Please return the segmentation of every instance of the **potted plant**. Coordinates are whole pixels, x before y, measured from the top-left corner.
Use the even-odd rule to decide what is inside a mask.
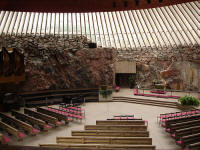
[[[179,99],[178,101],[180,102],[183,107],[183,108],[188,109],[193,109],[193,107],[197,107],[200,106],[200,100],[199,100],[196,98],[189,95],[186,95],[180,98]]]
[[[129,78],[129,84],[131,89],[134,88],[135,84],[135,79],[136,79],[134,75],[130,75]]]
[[[102,85],[99,91],[100,95],[99,97],[99,101],[111,101],[112,99],[112,91],[113,93],[112,87],[110,87],[106,85]]]

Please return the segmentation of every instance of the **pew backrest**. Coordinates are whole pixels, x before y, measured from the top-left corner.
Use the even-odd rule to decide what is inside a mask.
[[[198,134],[193,134],[186,136],[181,137],[182,145],[183,146],[185,147],[186,146],[190,144],[197,143],[195,142],[200,142],[200,133],[196,133]]]
[[[147,131],[147,126],[143,125],[85,125],[85,130],[112,130],[127,131]]]
[[[20,113],[16,111],[13,111],[11,112],[13,116],[14,115],[17,119],[23,120],[21,121],[26,121],[32,124],[36,124],[37,125],[44,130],[48,130],[49,128],[49,127],[44,121],[30,116],[25,114]]]
[[[126,149],[129,150],[127,149],[134,150],[155,150],[155,146],[151,145],[117,145],[101,144],[41,144],[38,146],[42,147],[51,148],[70,148],[83,149],[87,149],[104,150],[122,150]]]
[[[96,125],[145,125],[145,121],[143,120],[97,120],[96,123]]]
[[[152,138],[146,137],[58,137],[57,136],[56,141],[59,145],[60,143],[63,144],[118,144],[135,145],[152,145]]]
[[[35,129],[30,125],[22,121],[15,118],[9,116],[3,113],[0,113],[0,117],[1,117],[3,122],[9,123],[13,124],[18,127],[21,128],[26,131],[32,135],[34,135],[38,133],[39,131]]]
[[[43,113],[47,115],[49,115],[58,119],[59,121],[64,120],[66,124],[67,122],[68,124],[68,117],[65,115],[52,111],[51,111],[46,108],[37,107],[37,109],[36,107],[37,112]]]
[[[45,121],[45,122],[50,123],[56,126],[60,126],[61,125],[58,120],[54,117],[48,115],[38,112],[28,109],[24,109],[24,113],[34,117],[37,118],[38,118]]]
[[[199,133],[200,131],[200,126],[195,126],[187,128],[186,128],[175,130],[175,137],[176,139],[180,139],[180,137],[185,136],[192,134]]]
[[[72,131],[71,134],[73,136],[88,136],[103,137],[149,137],[149,131],[112,131],[106,130],[108,131],[102,130],[103,131],[99,130],[85,130],[81,131]]]

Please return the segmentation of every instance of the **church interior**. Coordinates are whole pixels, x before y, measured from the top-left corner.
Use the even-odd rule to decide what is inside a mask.
[[[0,150],[122,150],[200,150],[200,1],[196,0],[56,0],[28,0],[0,0]]]

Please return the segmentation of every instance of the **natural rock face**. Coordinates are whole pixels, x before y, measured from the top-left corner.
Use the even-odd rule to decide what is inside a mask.
[[[198,45],[191,45],[185,47],[181,46],[176,48],[167,48],[165,47],[161,49],[153,48],[144,48],[140,50],[134,51],[118,51],[118,59],[121,60],[123,59],[128,60],[135,60],[137,65],[137,69],[139,80],[138,82],[140,83],[142,87],[146,87],[147,88],[151,87],[153,79],[160,80],[162,80],[166,83],[168,88],[174,89],[187,90],[195,90],[200,89],[200,46]]]
[[[113,60],[112,49],[102,48],[98,48],[92,49],[88,48],[88,40],[84,37],[75,37],[71,38],[67,37],[56,37],[48,35],[43,37],[28,35],[29,36],[15,37],[6,37],[6,47],[14,47],[18,48],[23,52],[25,56],[26,80],[22,87],[22,91],[34,91],[48,89],[57,89],[76,88],[97,87],[101,84],[105,84],[112,85],[113,79]]]
[[[184,89],[186,88],[191,90],[198,89],[199,89],[200,85],[200,64],[187,61],[183,61],[181,62],[175,62],[170,65],[168,69],[161,72],[161,77],[165,79],[170,88],[175,89]]]
[[[200,46],[198,45],[180,46],[176,48],[169,47],[155,48],[139,48],[136,50],[120,50],[103,48],[89,49],[88,46],[88,39],[84,37],[61,37],[50,35],[41,36],[29,35],[24,35],[20,36],[5,36],[6,47],[19,48],[24,53],[27,79],[22,88],[22,90],[27,91],[47,89],[74,88],[95,87],[101,84],[107,84],[112,85],[113,81],[113,67],[114,61],[123,60],[135,60],[137,65],[138,81],[136,81],[143,87],[151,88],[153,79],[160,80],[166,83],[168,88],[175,89],[195,90],[200,89]]]

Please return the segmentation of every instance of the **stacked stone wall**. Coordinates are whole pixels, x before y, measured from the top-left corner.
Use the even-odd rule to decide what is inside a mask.
[[[49,89],[72,88],[96,87],[102,84],[113,85],[114,62],[116,61],[125,60],[136,61],[138,77],[137,83],[142,87],[151,88],[153,79],[161,80],[166,83],[168,88],[184,90],[196,90],[200,89],[200,46],[198,45],[181,46],[174,48],[170,47],[156,48],[142,48],[135,50],[118,50],[114,48],[100,48],[90,49],[88,46],[88,39],[84,37],[62,37],[50,35],[40,36],[27,34],[29,35],[13,36],[7,36],[0,40],[3,41],[3,45],[7,47],[17,48],[24,53],[26,70],[26,81],[22,87],[22,91],[27,91]]]

